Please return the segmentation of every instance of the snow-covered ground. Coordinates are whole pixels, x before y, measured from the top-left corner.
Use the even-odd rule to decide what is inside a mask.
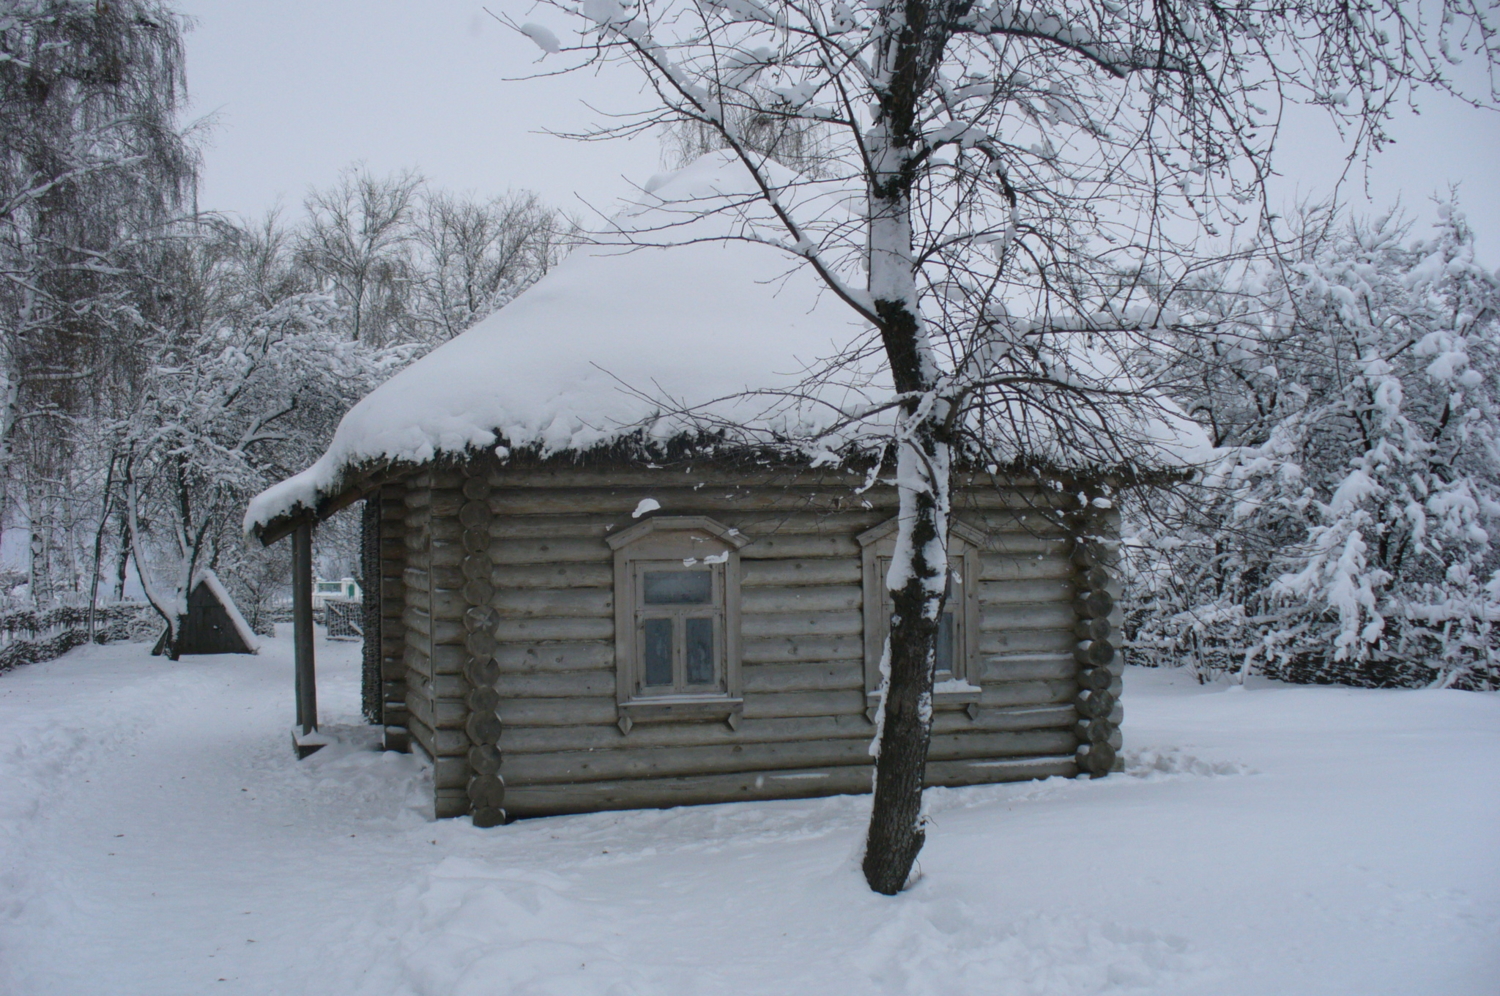
[[[322,715],[346,740],[298,764],[290,753],[291,648],[282,638],[256,656],[152,660],[143,645],[92,647],[0,677],[0,992],[6,996],[228,994],[570,994],[1049,994],[1130,993],[1253,996],[1500,993],[1500,696],[1446,691],[1389,692],[1260,684],[1241,692],[1195,686],[1184,674],[1132,671],[1126,679],[1128,773],[1093,782],[1067,780],[929,793],[934,822],[916,886],[894,900],[868,893],[853,862],[868,802],[857,798],[566,817],[479,831],[464,821],[429,822],[418,813],[425,770],[414,758],[360,749],[356,646],[319,642]]]

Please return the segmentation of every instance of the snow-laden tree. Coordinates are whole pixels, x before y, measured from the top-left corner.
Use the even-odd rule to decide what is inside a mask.
[[[271,223],[257,233],[228,228],[186,236],[162,268],[174,292],[156,314],[147,371],[133,411],[114,426],[128,544],[149,601],[167,624],[165,651],[173,657],[190,587],[199,570],[241,555],[236,523],[249,496],[309,460],[319,450],[348,406],[410,356],[411,348],[381,351],[344,337],[338,301],[324,292],[299,289],[280,234]]]
[[[72,500],[81,490],[97,494],[107,476],[107,459],[90,450],[93,420],[111,417],[140,368],[135,288],[149,244],[160,238],[193,189],[196,162],[177,120],[185,96],[180,18],[158,0],[10,0],[0,5],[0,488],[0,526],[28,526],[32,534],[31,595],[45,604],[79,579],[77,530],[84,517]]]
[[[1139,652],[1163,661],[1194,660],[1201,673],[1258,669],[1299,679],[1382,684],[1432,681],[1489,687],[1500,682],[1500,552],[1500,384],[1500,278],[1475,261],[1472,233],[1455,205],[1443,202],[1433,237],[1410,242],[1410,227],[1394,215],[1363,223],[1329,211],[1307,216],[1297,250],[1278,267],[1258,266],[1217,293],[1229,303],[1214,334],[1187,342],[1181,400],[1213,428],[1221,454],[1176,522],[1143,525],[1132,557],[1139,565],[1132,623]]]
[[[1141,330],[1162,324],[1160,288],[1176,280],[1196,234],[1254,221],[1280,116],[1288,101],[1319,105],[1361,145],[1381,142],[1384,112],[1412,81],[1444,86],[1443,55],[1472,48],[1494,63],[1494,12],[1468,0],[1415,4],[1318,0],[1096,0],[1070,3],[964,0],[550,0],[545,6],[575,29],[531,21],[514,26],[570,68],[619,61],[638,68],[648,83],[647,103],[636,115],[623,110],[591,137],[692,124],[716,132],[753,178],[755,208],[705,201],[704,208],[739,215],[734,237],[766,243],[808,267],[874,331],[858,353],[880,356],[894,388],[887,406],[848,412],[842,434],[894,417],[886,436],[902,501],[896,552],[887,582],[894,607],[879,725],[874,804],[863,866],[872,889],[889,894],[901,889],[925,837],[919,807],[931,720],[934,648],[946,585],[950,477],[959,462],[1094,465],[1127,473],[1141,462],[1150,399],[1115,375],[1124,354],[1140,347]],[[785,179],[742,126],[769,116],[817,123],[830,142],[817,197],[807,180]]]

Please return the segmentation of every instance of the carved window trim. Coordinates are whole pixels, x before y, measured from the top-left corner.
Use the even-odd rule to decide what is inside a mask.
[[[740,656],[740,548],[749,542],[748,536],[705,516],[655,516],[606,539],[614,554],[615,657],[617,681],[617,723],[624,734],[641,722],[722,721],[737,729],[743,708]],[[656,617],[662,611],[650,609],[643,603],[642,576],[646,567],[682,567],[706,564],[713,575],[713,600],[711,614],[716,622],[716,651],[722,655],[721,681],[705,691],[674,689],[670,695],[645,691],[643,663],[641,649],[643,619]]]
[[[979,589],[981,554],[987,538],[980,530],[955,520],[949,524],[949,569],[957,574],[946,608],[953,614],[955,626],[953,678],[971,687],[934,692],[934,708],[966,708],[971,717],[976,716],[981,693],[983,663],[979,654],[981,617]],[[873,721],[879,698],[880,664],[889,627],[890,609],[880,560],[889,561],[894,552],[898,520],[893,518],[860,534],[857,539],[862,549],[862,575],[864,631],[864,667],[868,717]]]

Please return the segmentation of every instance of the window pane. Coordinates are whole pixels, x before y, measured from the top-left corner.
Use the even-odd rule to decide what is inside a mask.
[[[714,653],[714,633],[713,620],[708,618],[689,618],[685,620],[686,630],[686,680],[688,684],[695,685],[713,684],[715,680]]]
[[[710,570],[690,571],[649,571],[644,573],[643,584],[645,605],[708,604],[712,599],[712,576]]]
[[[945,612],[941,618],[936,640],[936,680],[947,680],[953,677],[955,633],[955,620],[952,612]]]
[[[673,623],[671,619],[644,619],[643,623],[644,637],[644,686],[670,686],[673,682],[672,649],[672,637]]]

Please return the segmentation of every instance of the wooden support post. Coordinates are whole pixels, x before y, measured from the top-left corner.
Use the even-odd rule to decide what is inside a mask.
[[[315,736],[317,727],[317,709],[313,643],[314,637],[312,602],[313,581],[312,548],[313,523],[306,520],[298,525],[292,535],[293,571],[293,610],[296,720],[300,735],[294,730],[294,743],[300,759],[318,750],[324,744]]]

